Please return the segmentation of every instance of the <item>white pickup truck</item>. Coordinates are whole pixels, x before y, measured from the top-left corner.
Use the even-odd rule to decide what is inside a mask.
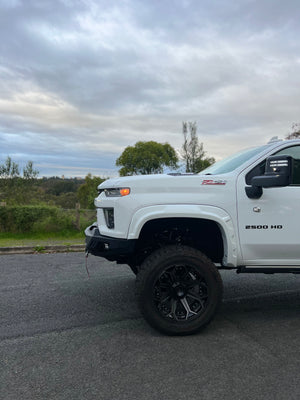
[[[136,293],[141,312],[151,326],[166,334],[175,335],[191,334],[201,329],[212,319],[222,299],[222,282],[219,269],[235,269],[238,273],[255,272],[271,273],[278,272],[300,273],[300,140],[281,141],[275,139],[265,145],[245,150],[213,165],[199,174],[167,174],[131,176],[106,180],[99,187],[99,196],[94,200],[97,211],[97,222],[86,229],[86,252],[120,263],[128,264],[136,275]]]

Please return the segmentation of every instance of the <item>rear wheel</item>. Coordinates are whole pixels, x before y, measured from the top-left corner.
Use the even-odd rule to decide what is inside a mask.
[[[171,335],[185,335],[195,333],[208,324],[215,314],[222,298],[223,287],[220,275],[214,264],[201,252],[190,247],[172,245],[157,250],[144,261],[138,273],[136,281],[136,292],[139,306],[144,317],[151,326],[164,333]]]

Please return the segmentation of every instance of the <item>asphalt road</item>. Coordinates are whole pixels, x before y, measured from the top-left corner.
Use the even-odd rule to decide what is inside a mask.
[[[169,337],[161,335],[149,327],[140,316],[134,297],[134,276],[128,267],[113,264],[92,256],[88,260],[90,279],[86,274],[84,254],[80,253],[57,254],[17,255],[0,256],[0,339],[0,398],[5,400],[46,399],[164,400],[241,399],[300,399],[300,275],[237,275],[233,272],[222,272],[225,290],[222,308],[211,324],[199,334],[186,337]]]

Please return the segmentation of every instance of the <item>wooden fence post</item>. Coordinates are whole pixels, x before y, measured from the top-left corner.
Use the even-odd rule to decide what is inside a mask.
[[[76,218],[75,225],[77,230],[79,231],[80,229],[80,203],[76,203]]]

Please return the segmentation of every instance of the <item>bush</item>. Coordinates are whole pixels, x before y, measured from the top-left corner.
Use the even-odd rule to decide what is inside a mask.
[[[74,231],[83,229],[88,225],[90,221],[94,221],[94,215],[89,217],[91,219],[85,218],[81,214],[80,225],[76,227],[76,210],[65,210],[61,208],[41,205],[42,206],[14,206],[0,207],[0,232],[20,233],[23,232],[51,232]]]

